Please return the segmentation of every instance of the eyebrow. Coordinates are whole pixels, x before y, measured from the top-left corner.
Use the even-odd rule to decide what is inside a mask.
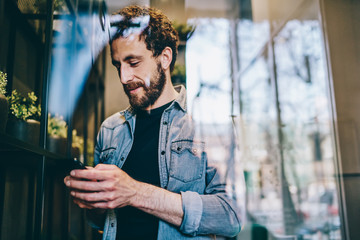
[[[134,59],[139,59],[140,60],[144,58],[142,56],[134,55],[133,56],[132,54],[124,58],[124,61],[128,61]]]
[[[131,54],[131,55],[128,56],[123,59],[124,62],[129,61],[133,59],[137,59],[142,60],[143,58],[143,56],[140,56]],[[114,60],[112,60],[112,65],[116,66],[116,65],[120,64],[120,61]]]

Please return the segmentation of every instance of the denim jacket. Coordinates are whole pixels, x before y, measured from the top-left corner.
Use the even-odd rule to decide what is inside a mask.
[[[194,125],[186,109],[186,90],[182,86],[175,89],[180,93],[178,97],[163,113],[160,124],[158,156],[161,187],[173,192],[181,194],[184,214],[182,225],[178,228],[164,221],[159,221],[158,240],[177,239],[210,239],[216,235],[225,236],[234,236],[240,232],[240,220],[236,206],[226,194],[225,185],[222,181],[216,168],[208,166],[204,143],[196,139]],[[112,115],[104,121],[99,132],[95,152],[95,163],[114,164],[121,169],[132,147],[136,117],[131,107],[126,110]],[[114,210],[108,210],[105,218],[103,239],[112,240],[116,239],[117,222]]]

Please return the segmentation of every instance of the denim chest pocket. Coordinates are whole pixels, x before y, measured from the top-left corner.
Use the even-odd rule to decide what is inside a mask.
[[[114,147],[111,147],[101,150],[99,158],[99,163],[112,163],[112,159],[113,159],[116,148]]]
[[[199,179],[203,176],[204,172],[204,164],[203,154],[204,144],[200,142],[194,142],[190,140],[181,140],[172,143],[171,146],[170,172],[170,177],[174,178],[183,182],[189,182],[194,181]]]

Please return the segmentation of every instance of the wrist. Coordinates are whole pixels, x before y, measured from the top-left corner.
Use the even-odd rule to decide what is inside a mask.
[[[146,183],[135,181],[133,186],[134,192],[133,196],[130,199],[129,205],[136,208],[146,208],[150,206],[147,206],[147,202],[149,201],[152,191],[153,193],[152,185]]]
[[[134,180],[132,185],[133,193],[129,200],[129,206],[135,207],[139,207],[139,203],[141,188],[141,182],[139,182],[135,180]]]

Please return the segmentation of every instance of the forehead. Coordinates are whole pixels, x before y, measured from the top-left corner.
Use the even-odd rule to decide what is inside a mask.
[[[111,43],[111,54],[113,59],[121,60],[127,57],[128,56],[133,55],[147,57],[145,56],[152,57],[152,52],[146,48],[146,44],[144,40],[137,35],[132,34],[127,37],[121,37],[115,40]]]

